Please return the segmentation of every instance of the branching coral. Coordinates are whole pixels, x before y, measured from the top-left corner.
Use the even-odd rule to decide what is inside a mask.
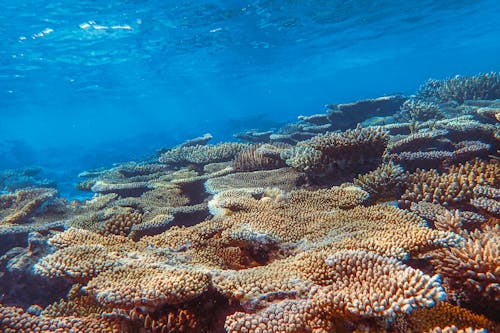
[[[119,319],[106,317],[99,318],[89,317],[76,317],[70,316],[53,318],[44,316],[37,316],[24,312],[22,309],[14,307],[5,307],[0,305],[0,324],[2,332],[9,333],[54,332],[70,332],[81,333],[92,332],[115,333],[124,333],[125,323]]]
[[[62,277],[85,284],[83,289],[101,305],[115,309],[142,309],[145,318],[151,317],[158,326],[157,314],[166,308],[179,307],[191,313],[200,313],[192,305],[207,302],[205,296],[215,292],[229,304],[240,304],[240,312],[228,317],[227,327],[239,327],[241,316],[255,319],[271,310],[302,307],[311,313],[305,317],[293,317],[301,322],[330,325],[333,314],[348,315],[360,319],[367,317],[390,317],[399,312],[408,312],[412,307],[431,306],[444,295],[437,279],[405,265],[396,259],[446,246],[455,246],[461,239],[455,234],[429,229],[417,215],[388,206],[359,207],[369,194],[352,184],[316,191],[296,190],[288,193],[278,190],[261,193],[244,192],[227,196],[221,191],[217,204],[227,212],[192,227],[173,228],[157,236],[146,236],[135,242],[126,237],[111,235],[106,236],[79,229],[70,229],[53,237],[49,242],[58,250],[39,262],[34,270],[43,276]],[[355,284],[358,278],[367,279],[362,284]]]
[[[462,103],[466,100],[485,99],[493,99],[500,98],[500,75],[495,72],[491,72],[467,77],[457,75],[453,78],[442,81],[430,80],[421,86],[417,94],[420,98],[426,98],[435,99],[442,102],[452,100]]]
[[[272,145],[268,144],[266,145],[253,145],[242,151],[236,156],[232,162],[233,168],[237,171],[251,171],[275,169],[281,168],[287,165],[285,163],[280,157],[278,152],[288,146],[284,144],[276,144]],[[277,150],[277,154],[266,154],[266,152],[272,151]],[[262,146],[264,146],[265,151],[261,150]]]
[[[420,121],[426,121],[432,119],[439,119],[443,118],[443,114],[440,111],[439,105],[435,103],[422,100],[418,99],[408,99],[402,104],[400,112],[397,117],[404,121],[413,121],[411,122]]]
[[[429,309],[421,308],[415,310],[406,318],[408,330],[411,332],[436,332],[438,328],[452,327],[453,325],[457,330],[461,330],[464,332],[471,330],[474,332],[487,330],[490,332],[494,332],[499,328],[495,323],[483,316],[474,313],[466,309],[444,302],[440,302],[434,307]]]
[[[424,171],[418,170],[408,176],[409,185],[406,191],[401,198],[400,204],[406,207],[412,202],[426,201],[433,203],[438,203],[445,206],[458,207],[469,205],[469,201],[475,197],[473,189],[477,186],[491,186],[497,188],[500,186],[500,165],[495,159],[487,162],[476,160],[462,164],[451,166],[447,172],[440,174],[435,170]]]
[[[342,251],[326,258],[321,264],[331,283],[325,286],[318,285],[312,286],[306,297],[295,298],[297,292],[287,291],[292,297],[273,304],[255,313],[238,312],[228,317],[226,321],[226,329],[229,333],[244,332],[252,333],[259,332],[330,332],[334,327],[335,319],[345,315],[361,318],[366,317],[393,317],[398,313],[410,313],[413,307],[430,307],[445,296],[437,277],[429,277],[419,271],[406,266],[393,259],[368,252],[358,251]],[[284,291],[282,297],[288,294]]]
[[[0,195],[0,225],[28,223],[29,218],[33,217],[41,206],[49,200],[55,197],[56,193],[56,190],[49,188],[34,188],[30,189],[19,190],[14,193]]]
[[[325,175],[336,173],[341,175],[354,172],[361,173],[375,168],[380,162],[384,150],[388,141],[388,133],[376,128],[358,128],[340,133],[334,132],[317,135],[309,140],[300,142],[294,147],[284,150],[281,155],[288,165],[305,172],[315,175]]]
[[[383,164],[373,171],[363,175],[359,175],[354,181],[354,183],[370,194],[371,200],[394,197],[400,191],[405,180],[405,176],[403,168],[400,166],[391,162]]]
[[[465,294],[467,300],[480,305],[485,302],[497,309],[500,299],[500,232],[498,228],[487,228],[483,231],[477,230],[468,234],[465,238],[465,245],[460,248],[442,248],[434,252],[432,261],[436,267],[438,272],[442,275],[447,285],[457,294]]]
[[[181,165],[194,164],[201,165],[215,162],[219,162],[232,160],[235,156],[247,147],[247,145],[239,143],[223,143],[216,145],[199,145],[182,147],[184,146],[174,148],[162,154],[159,159],[159,162],[170,165]]]

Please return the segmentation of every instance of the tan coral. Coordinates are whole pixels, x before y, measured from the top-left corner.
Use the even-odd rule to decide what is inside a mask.
[[[484,231],[479,230],[469,233],[465,240],[465,245],[460,248],[443,248],[434,252],[432,261],[436,268],[438,273],[442,274],[445,281],[451,289],[457,292],[463,292],[472,300],[476,302],[490,302],[490,304],[497,304],[500,300],[500,232],[498,227],[494,228],[486,227]]]
[[[55,197],[57,193],[56,190],[48,188],[33,188],[29,189],[23,189],[11,194],[6,194],[0,195],[0,225],[4,225],[24,223],[37,212],[35,211],[42,206],[42,204]]]
[[[311,286],[310,291],[304,295],[293,293],[288,294],[289,298],[272,304],[259,311],[246,313],[238,312],[226,318],[226,329],[229,333],[244,332],[252,333],[261,332],[285,332],[289,333],[300,332],[330,332],[333,328],[333,319],[346,315],[361,317],[374,317],[381,316],[392,319],[397,313],[409,313],[413,308],[426,307],[431,307],[445,296],[444,291],[440,286],[437,277],[430,277],[417,270],[404,265],[393,259],[372,253],[361,251],[342,251],[326,258],[323,264],[329,268],[324,272],[329,275],[332,282],[325,286]],[[278,292],[275,297],[281,298],[286,297],[288,293],[283,292],[280,296]]]
[[[219,177],[211,178],[206,181],[205,186],[208,193],[214,194],[226,190],[241,188],[256,188],[277,187],[286,191],[290,191],[296,188],[300,183],[302,179],[302,175],[298,172],[291,168],[279,168],[281,169],[256,171],[250,172],[243,172],[235,173]]]
[[[372,201],[383,198],[395,196],[404,181],[404,171],[402,167],[390,161],[390,162],[383,164],[373,171],[366,174],[360,175],[352,181],[370,194],[370,198]]]
[[[68,221],[67,225],[71,227],[82,228],[100,233],[104,235],[108,235],[112,234],[116,235],[127,236],[135,225],[141,224],[143,220],[143,213],[128,207],[111,206],[111,207],[98,210],[91,210],[72,218]]]
[[[92,296],[87,294],[82,293],[81,289],[82,285],[76,284],[71,287],[66,299],[62,299],[59,301],[49,305],[43,309],[42,314],[43,316],[52,318],[69,316],[80,317],[93,317],[97,318],[104,314],[108,314],[114,311],[110,308],[105,308],[98,304]]]
[[[228,142],[230,143],[223,143],[215,145],[206,145],[184,146],[174,148],[162,154],[159,159],[161,163],[173,165],[200,164],[202,165],[215,162],[219,162],[232,160],[237,154],[248,146],[245,144]]]
[[[431,145],[435,144],[438,139],[442,139],[448,132],[442,129],[437,129],[439,130],[421,131],[408,135],[403,138],[389,144],[387,149],[391,153],[397,153],[405,151],[415,151],[415,149],[422,150],[423,146]]]
[[[121,308],[130,309],[137,307],[142,307],[153,309],[162,304],[176,304],[188,301],[199,296],[205,292],[209,285],[209,278],[207,274],[191,269],[185,269],[173,267],[159,267],[132,265],[129,266],[125,265],[115,269],[104,272],[90,281],[84,289],[95,297],[98,302],[104,305]]]
[[[399,281],[392,269],[406,271],[396,259],[379,259],[384,255],[403,258],[445,246],[454,246],[461,240],[457,235],[428,228],[424,220],[412,213],[390,206],[379,205],[368,207],[360,206],[369,195],[357,186],[347,185],[314,191],[298,190],[287,192],[276,190],[232,196],[219,204],[229,212],[191,227],[175,227],[155,236],[146,236],[135,242],[129,238],[115,235],[105,236],[86,230],[72,228],[53,237],[50,242],[58,250],[37,263],[36,271],[47,276],[59,276],[88,284],[83,288],[101,304],[113,308],[130,309],[139,308],[156,321],[155,313],[166,307],[187,306],[201,300],[214,288],[230,302],[257,310],[279,300],[292,305],[299,298],[315,308],[315,314],[308,323],[323,328],[329,326],[329,317],[338,311],[357,316],[369,315],[368,304],[383,316],[391,316],[392,305],[383,305],[377,310],[375,305],[378,298],[367,298],[367,303],[356,303],[348,291],[341,298],[343,306],[336,307],[325,317],[310,291],[317,288],[327,297],[335,297],[327,287],[347,278],[335,269],[337,261],[343,266],[351,265],[347,258],[355,258],[357,253],[366,258],[352,263],[361,276],[372,264],[363,264],[364,260],[373,261],[374,268],[380,262],[390,266],[385,273],[393,277],[389,281]],[[433,298],[440,293],[423,294],[420,299],[411,288],[407,294],[414,298],[416,306],[430,305]],[[407,283],[423,282],[417,286],[438,290],[437,281],[428,277],[421,277]],[[365,286],[380,286],[375,277]],[[353,289],[356,293],[363,295],[361,290]],[[409,310],[399,304],[401,311]]]
[[[440,302],[434,307],[429,309],[423,308],[417,309],[406,317],[408,328],[410,332],[439,332],[439,327],[445,332],[447,327],[454,326],[459,331],[467,332],[472,329],[475,332],[484,332],[484,330],[488,330],[490,332],[495,332],[499,327],[493,322],[484,316],[476,314],[464,308],[444,302]]]
[[[259,149],[263,145],[251,145],[251,146],[242,151],[233,159],[232,164],[233,168],[237,171],[254,171],[261,170],[278,169],[286,166],[285,162],[279,157],[279,153],[273,156],[264,155]],[[288,146],[282,144],[278,144],[272,145],[268,144],[264,146],[267,151],[274,149],[279,151],[283,149]]]
[[[320,284],[327,284],[332,282],[325,272],[324,262],[331,252],[348,249],[356,250],[361,249],[389,255],[403,257],[411,252],[419,252],[442,246],[452,246],[457,240],[456,235],[449,233],[432,230],[424,227],[425,223],[414,215],[391,207],[381,207],[360,208],[334,213],[331,221],[326,220],[321,223],[325,235],[306,234],[310,230],[293,227],[292,229],[302,233],[303,237],[314,237],[315,242],[307,246],[314,246],[317,250],[310,250],[289,259],[273,262],[264,267],[259,267],[231,273],[224,273],[216,282],[220,289],[231,293],[234,297],[247,299],[252,302],[259,298],[259,293],[270,294],[298,294],[309,288],[311,283]]]
[[[331,132],[318,135],[308,140],[299,142],[296,146],[282,151],[281,156],[287,164],[302,171],[315,174],[338,172],[345,172],[351,169],[362,170],[379,164],[383,152],[388,142],[388,133],[378,128],[364,128],[359,127],[341,133]]]
[[[438,203],[445,206],[458,206],[466,204],[474,196],[473,191],[476,186],[491,186],[496,187],[500,186],[500,165],[497,161],[493,160],[487,162],[476,160],[474,161],[452,166],[446,173],[439,174],[436,170],[431,170],[427,171],[419,170],[409,175],[409,187],[403,195],[400,203],[404,206],[409,206],[410,202],[428,201],[426,202]]]
[[[26,333],[41,332],[52,333],[67,332],[84,333],[91,332],[114,333],[125,333],[126,324],[121,320],[116,318],[102,317],[97,318],[91,317],[76,317],[72,316],[52,318],[44,316],[36,316],[25,312],[21,309],[16,307],[8,307],[0,305],[0,326],[3,333]]]
[[[81,245],[61,249],[53,254],[46,257],[36,265],[34,269],[36,273],[48,277],[66,277],[78,282],[85,282],[109,269],[113,266],[117,257],[111,254],[103,247],[99,245]]]

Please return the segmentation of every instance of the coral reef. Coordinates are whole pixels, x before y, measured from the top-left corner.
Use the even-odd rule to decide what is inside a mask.
[[[147,160],[117,164],[112,167],[81,172],[78,188],[95,194],[91,200],[69,202],[59,197],[54,189],[45,187],[12,188],[0,195],[0,325],[2,332],[52,332],[233,333],[434,332],[498,332],[500,295],[500,220],[499,107],[496,72],[467,78],[459,77],[443,81],[429,81],[414,97],[392,96],[328,106],[325,113],[300,116],[298,121],[273,130],[249,130],[235,136],[252,144],[229,142],[210,145],[211,134],[188,140]],[[14,174],[33,178],[29,186],[42,184],[34,170]],[[0,180],[11,178],[9,171]]]
[[[381,165],[376,169],[366,174],[360,175],[354,179],[354,183],[370,194],[370,200],[378,200],[386,198],[396,198],[403,187],[405,179],[404,169],[391,161]]]
[[[253,145],[239,153],[232,162],[233,168],[237,171],[253,171],[262,170],[277,169],[286,166],[285,162],[279,157],[279,152],[288,146],[284,144],[275,144],[273,145],[267,144],[265,145]]]
[[[427,102],[423,100],[417,99],[408,99],[402,104],[400,113],[397,115],[397,119],[403,121],[416,122],[427,121],[433,119],[438,119],[443,118],[443,114],[441,113],[439,105],[433,102]]]
[[[318,135],[308,140],[300,142],[295,146],[289,149],[285,149],[281,152],[281,156],[286,162],[290,166],[307,173],[322,178],[331,178],[335,176],[342,180],[342,176],[347,177],[363,172],[375,169],[379,165],[388,141],[388,133],[378,129],[357,127],[356,129],[346,131],[341,133],[333,132]]]
[[[442,102],[453,100],[462,103],[467,100],[495,99],[500,98],[500,75],[494,71],[489,73],[479,74],[470,77],[458,76],[442,81],[434,80],[430,80],[421,86],[417,94],[420,98],[433,99]]]
[[[486,311],[499,314],[500,308],[500,229],[487,227],[483,230],[478,230],[464,234],[465,240],[465,245],[459,249],[448,248],[435,251],[432,256],[432,260],[438,271],[443,277],[446,287],[450,289],[449,294],[456,295],[457,301],[465,303],[473,303],[476,308],[484,307],[488,307]]]
[[[230,161],[240,152],[247,147],[245,144],[237,143],[223,143],[216,145],[208,145],[182,146],[174,148],[162,154],[159,159],[160,162],[165,164],[177,166],[178,165],[182,166],[190,164],[201,165],[215,162]]]
[[[401,198],[400,204],[406,207],[412,202],[424,201],[459,208],[470,206],[470,200],[484,197],[481,190],[473,190],[478,185],[481,189],[491,187],[498,188],[500,185],[500,163],[496,160],[484,161],[474,160],[473,161],[451,166],[448,171],[440,174],[435,170],[419,170],[408,175],[409,186],[403,194]]]

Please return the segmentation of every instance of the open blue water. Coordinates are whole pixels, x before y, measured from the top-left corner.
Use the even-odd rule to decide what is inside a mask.
[[[372,1],[314,1],[184,1],[137,1],[1,0],[0,17],[0,168],[13,168],[34,165],[45,166],[49,177],[59,181],[63,194],[70,195],[75,175],[84,170],[151,155],[159,148],[172,146],[189,138],[211,131],[216,141],[232,139],[232,134],[251,128],[268,129],[296,119],[298,115],[320,113],[326,103],[346,102],[396,92],[411,94],[429,77],[440,79],[458,74],[468,75],[500,69],[500,2],[494,0],[472,1]]]

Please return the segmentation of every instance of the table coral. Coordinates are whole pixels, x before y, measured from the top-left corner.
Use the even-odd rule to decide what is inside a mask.
[[[223,143],[215,145],[201,145],[176,147],[162,154],[158,160],[162,163],[172,165],[201,164],[206,164],[215,162],[228,161],[232,160],[235,156],[247,147],[247,144],[237,143]]]
[[[406,317],[407,324],[409,332],[432,332],[437,331],[437,328],[443,328],[453,326],[458,330],[487,330],[490,332],[495,332],[500,327],[484,316],[476,314],[464,308],[444,302],[439,302],[436,306],[430,309],[422,308],[417,309]]]
[[[117,319],[112,318],[76,317],[70,316],[53,318],[49,317],[32,315],[23,311],[22,309],[14,307],[6,307],[0,305],[0,321],[1,327],[5,333],[21,333],[44,332],[50,333],[63,332],[85,333],[90,332],[115,333],[121,333],[125,331],[126,324]]]
[[[414,307],[431,307],[438,301],[446,297],[437,276],[431,277],[400,263],[396,260],[372,253],[361,251],[341,251],[325,259],[322,265],[326,268],[324,272],[330,276],[331,283],[325,286],[313,285],[305,298],[291,291],[287,292],[294,297],[270,305],[259,311],[246,313],[238,312],[228,317],[226,321],[226,329],[229,333],[244,332],[252,333],[259,332],[331,332],[333,320],[346,314],[360,318],[367,317],[393,317],[398,313],[410,313]],[[283,291],[281,297],[286,297],[287,293]]]
[[[29,218],[31,218],[42,205],[49,200],[55,197],[56,193],[56,190],[49,188],[33,188],[29,189],[18,190],[14,193],[0,195],[0,225],[27,223]]]
[[[275,187],[288,191],[290,191],[298,187],[303,181],[303,175],[292,168],[279,168],[281,169],[234,173],[219,177],[209,178],[205,183],[205,187],[208,193],[215,194],[227,190],[242,188],[254,188],[258,187],[262,188]]]

